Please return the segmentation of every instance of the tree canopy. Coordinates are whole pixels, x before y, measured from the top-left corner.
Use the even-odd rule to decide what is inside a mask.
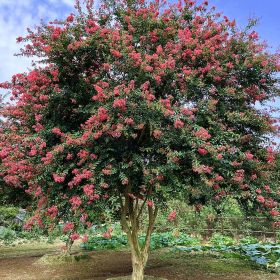
[[[273,217],[278,216],[278,189],[270,187],[270,176],[274,163],[276,152],[271,145],[271,137],[277,133],[277,123],[270,113],[264,112],[257,107],[256,103],[263,105],[273,100],[279,93],[275,74],[279,71],[279,55],[269,53],[249,25],[245,30],[238,30],[235,22],[207,7],[207,1],[200,5],[188,0],[169,6],[163,1],[136,1],[101,1],[100,9],[93,9],[93,1],[87,1],[85,9],[76,1],[76,13],[70,14],[66,20],[43,24],[16,40],[26,43],[20,54],[39,58],[33,69],[27,73],[15,74],[10,82],[2,83],[0,87],[10,89],[12,102],[5,104],[1,110],[0,175],[7,184],[22,188],[36,197],[38,204],[36,215],[28,222],[27,228],[37,221],[42,227],[64,220],[64,232],[70,232],[73,240],[79,237],[75,232],[75,225],[81,222],[87,223],[88,214],[101,205],[120,212],[122,225],[131,243],[134,263],[146,263],[150,237],[158,210],[170,199],[177,198],[199,206],[213,201],[217,203],[224,197],[230,195],[242,203],[251,202],[259,212],[268,212]],[[137,235],[142,213],[145,207],[150,215],[145,248],[138,248]],[[142,279],[136,268],[133,279]]]

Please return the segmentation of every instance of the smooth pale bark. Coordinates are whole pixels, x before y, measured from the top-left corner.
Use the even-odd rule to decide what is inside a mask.
[[[130,279],[135,280],[143,280],[144,278],[144,273],[145,265],[141,259],[135,259],[132,255],[132,268],[133,266],[132,278]]]
[[[158,210],[157,207],[148,206],[146,200],[142,201],[142,205],[139,205],[139,199],[132,199],[126,194],[124,201],[121,197],[121,224],[124,231],[127,235],[129,243],[131,249],[132,269],[133,269],[132,276],[131,280],[143,280],[145,267],[147,263],[151,238]],[[143,246],[140,246],[138,238],[139,234],[139,229],[140,219],[142,218],[143,210],[146,204],[148,208],[149,223],[146,231],[145,242]]]

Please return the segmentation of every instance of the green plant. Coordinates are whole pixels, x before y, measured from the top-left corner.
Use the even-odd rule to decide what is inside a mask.
[[[240,244],[255,244],[259,242],[260,241],[256,238],[251,236],[246,236],[239,240]]]
[[[6,228],[2,226],[0,226],[0,240],[2,240],[5,244],[9,244],[13,242],[16,238],[16,232],[9,228]]]
[[[122,235],[118,236],[113,236],[110,238],[105,238],[101,236],[89,236],[88,241],[82,244],[82,248],[86,249],[87,250],[95,250],[114,249],[118,249],[123,247],[127,245],[128,241],[127,242],[127,238],[125,235]]]
[[[280,244],[249,244],[245,245],[225,246],[224,244],[222,247],[219,241],[217,246],[193,246],[189,247],[181,246],[176,246],[171,249],[175,252],[188,252],[186,253],[195,252],[204,252],[206,251],[210,253],[220,253],[222,257],[238,258],[240,257],[248,259],[252,261],[256,265],[262,268],[264,268],[274,272],[279,273],[280,259]]]
[[[213,235],[210,240],[210,243],[214,245],[215,246],[220,246],[227,245],[225,246],[233,245],[237,242],[232,238],[231,237],[222,235],[222,234],[217,233]]]
[[[6,223],[12,223],[19,211],[19,208],[17,207],[6,205],[2,206],[0,206],[0,225]]]
[[[150,248],[152,250],[168,247],[178,246],[182,245],[183,246],[190,246],[199,245],[201,240],[197,238],[195,238],[183,233],[179,233],[176,237],[173,232],[166,232],[164,233],[153,233],[151,237]],[[94,236],[90,235],[87,242],[82,245],[82,247],[88,250],[112,249],[121,248],[128,245],[128,241],[126,235],[120,234],[122,235],[115,235],[110,238],[105,238],[101,236]],[[138,239],[140,244],[140,246],[144,246],[145,236],[141,235]]]

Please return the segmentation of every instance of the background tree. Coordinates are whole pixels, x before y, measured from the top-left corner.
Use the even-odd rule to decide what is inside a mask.
[[[31,72],[14,75],[11,83],[3,83],[2,87],[11,90],[13,102],[4,106],[2,113],[4,119],[0,142],[1,176],[7,184],[20,187],[33,194],[38,202],[38,209],[35,215],[27,224],[27,228],[36,222],[43,228],[64,220],[64,232],[69,234],[72,241],[79,237],[74,228],[81,222],[87,223],[88,215],[99,205],[108,206],[119,212],[122,227],[127,235],[132,252],[133,280],[142,280],[148,257],[149,245],[158,210],[171,198],[189,201],[199,207],[213,200],[219,201],[227,195],[245,203],[250,202],[256,205],[259,212],[269,212],[273,217],[278,215],[274,192],[268,189],[270,171],[274,164],[275,152],[269,145],[269,137],[277,132],[274,118],[255,107],[256,102],[263,104],[278,95],[275,73],[279,70],[279,56],[265,52],[265,45],[259,42],[257,33],[248,28],[240,32],[235,26],[235,22],[207,7],[207,1],[198,6],[192,1],[185,1],[169,6],[162,1],[101,1],[100,10],[93,10],[93,1],[88,0],[84,12],[79,2],[75,2],[77,13],[69,15],[65,21],[56,21],[40,26],[26,37],[17,40],[27,42],[21,54],[41,58],[41,66],[38,62]],[[146,208],[149,218],[144,246],[140,246],[138,238],[143,212]],[[177,214],[173,211],[169,218],[173,219]],[[68,213],[64,217],[58,213]]]

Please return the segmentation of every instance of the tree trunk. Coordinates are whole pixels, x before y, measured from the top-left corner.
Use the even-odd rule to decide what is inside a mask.
[[[138,236],[138,228],[132,221],[130,231],[128,234],[128,238],[131,250],[132,270],[133,268],[132,276],[132,280],[143,280],[144,278],[144,270],[147,262],[148,256],[148,252],[146,252],[145,247],[141,247],[139,243]]]
[[[143,280],[145,267],[147,262],[151,238],[158,209],[157,207],[148,206],[148,211],[149,223],[148,227],[146,231],[145,242],[143,246],[140,246],[138,238],[139,230],[139,226],[143,208],[146,204],[146,199],[140,208],[138,201],[132,201],[126,196],[124,204],[121,198],[121,221],[122,227],[124,231],[127,235],[129,243],[131,249],[132,267],[133,271],[131,280]]]
[[[71,254],[71,249],[74,242],[69,238],[69,239],[66,243],[66,252],[65,253],[70,256]]]
[[[143,280],[144,278],[144,273],[145,265],[142,258],[141,257],[139,258],[134,255],[134,253],[132,253],[132,266],[133,270],[132,275],[132,280]]]

